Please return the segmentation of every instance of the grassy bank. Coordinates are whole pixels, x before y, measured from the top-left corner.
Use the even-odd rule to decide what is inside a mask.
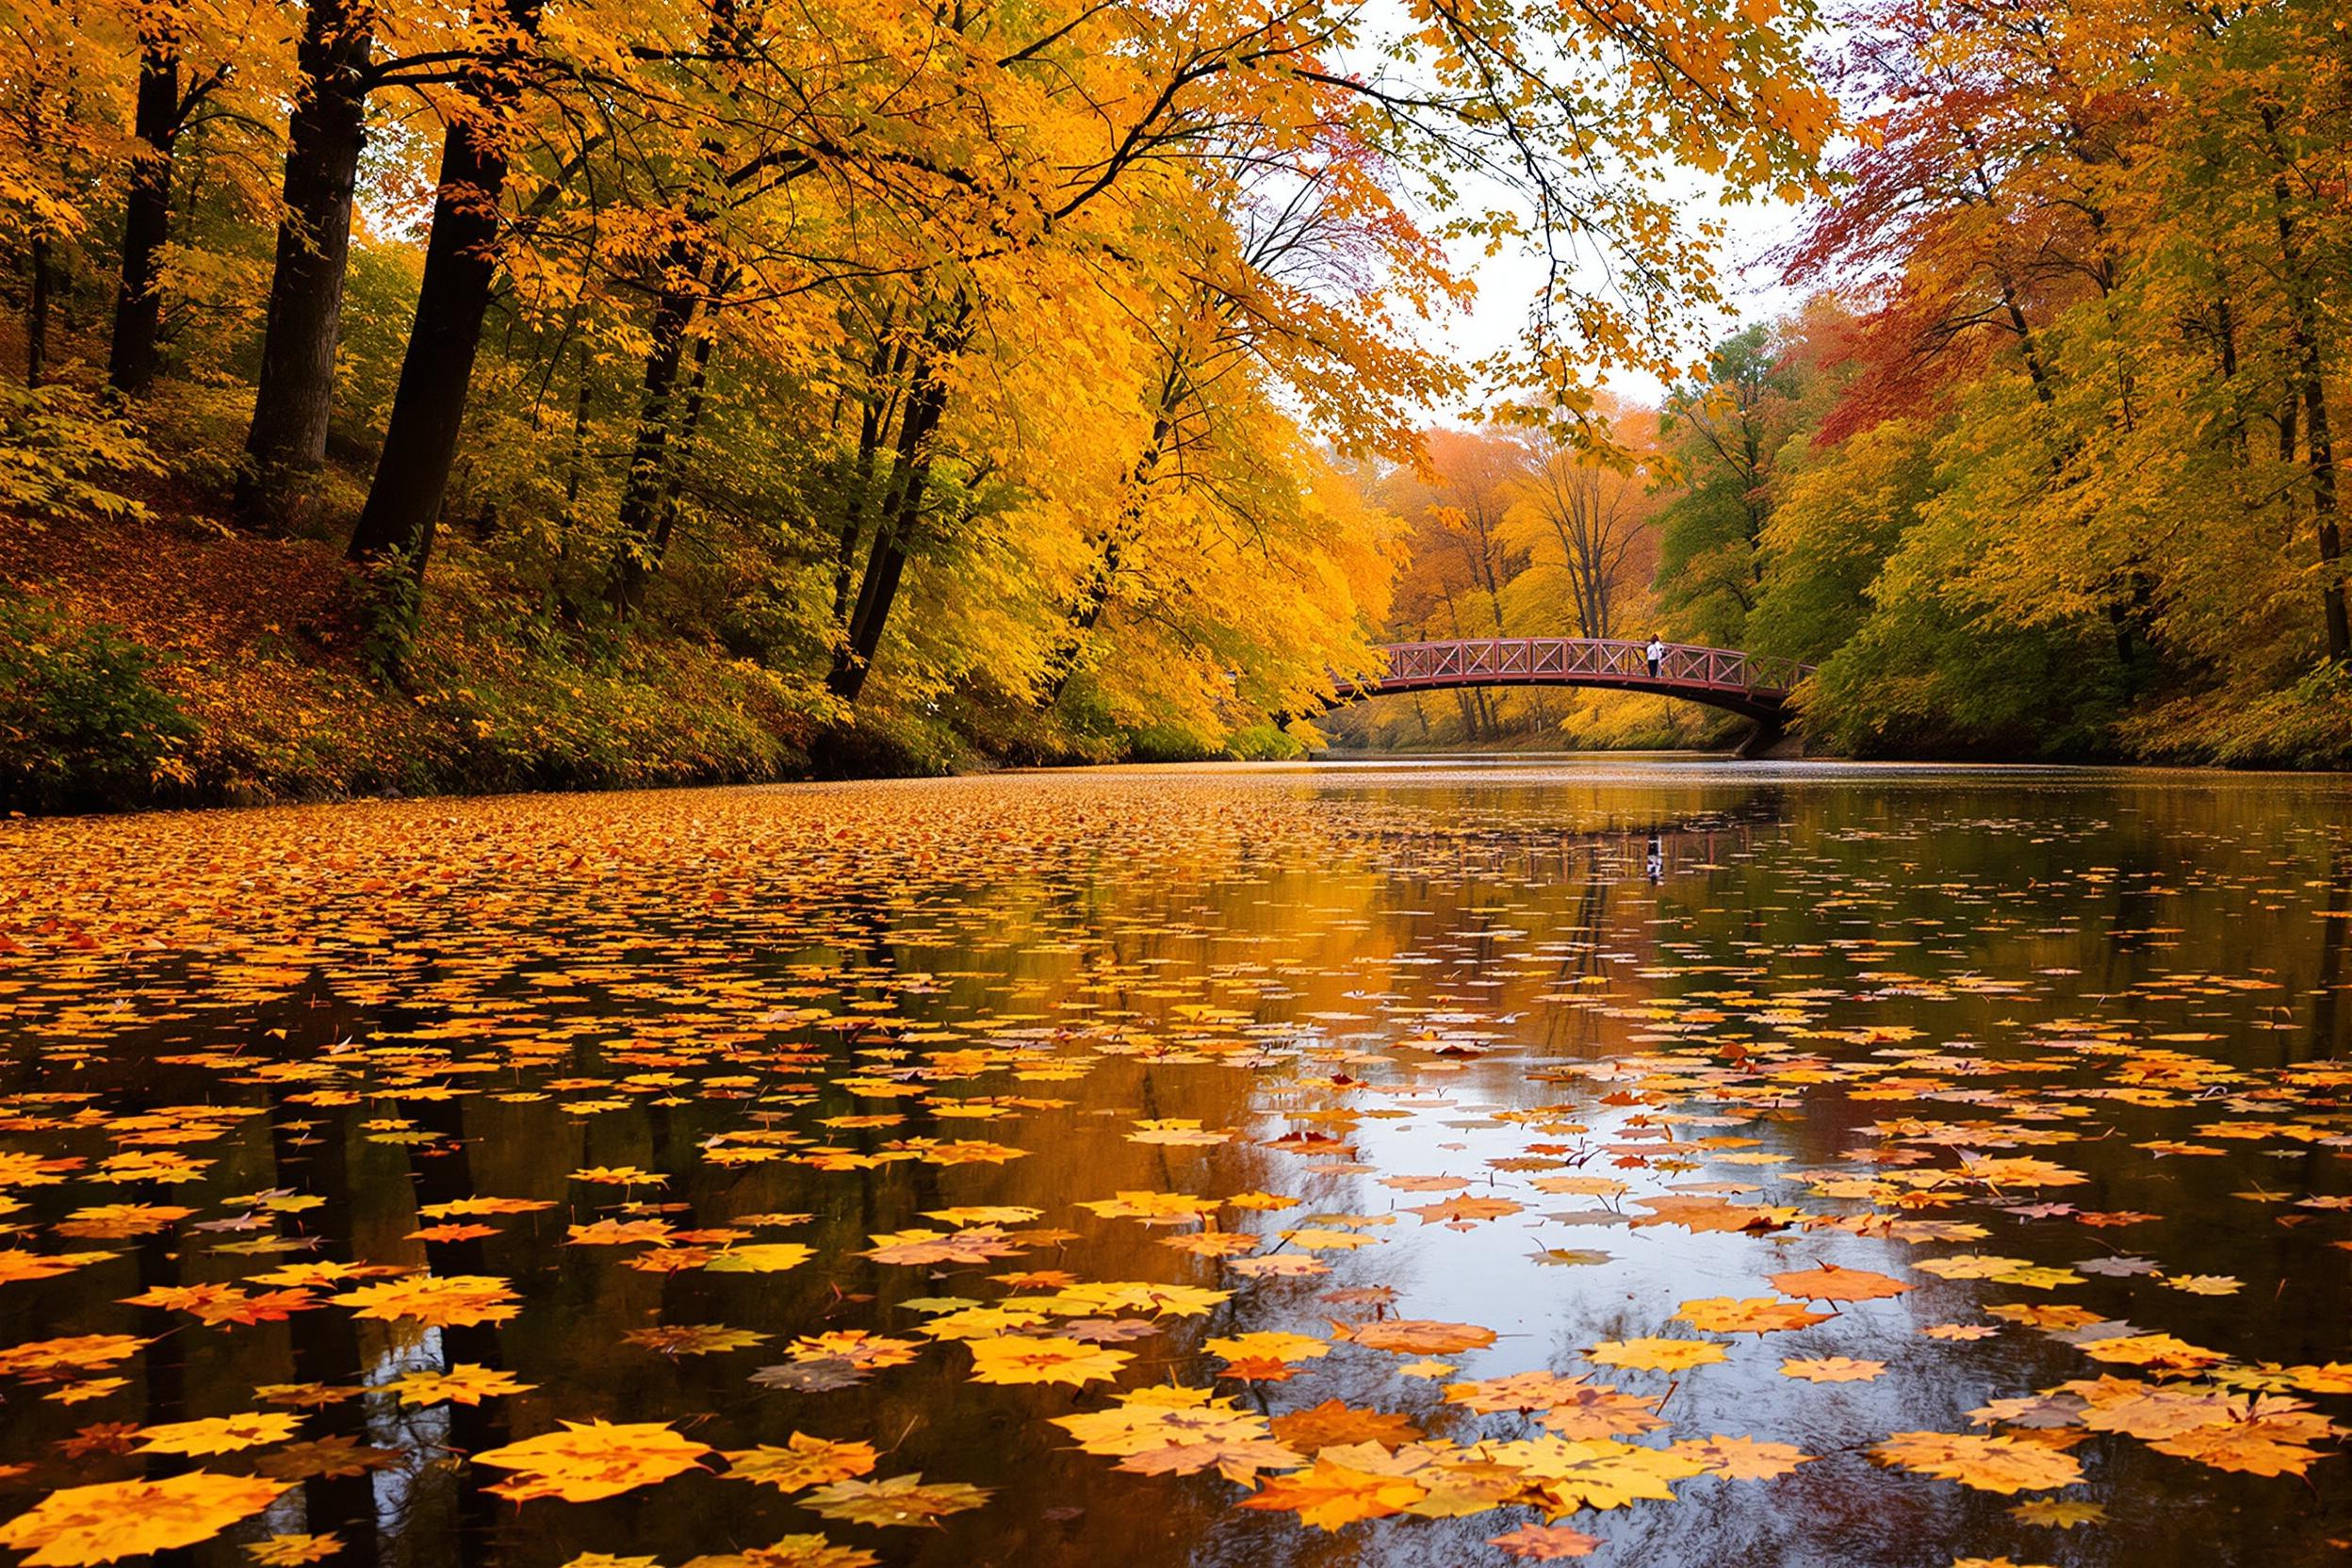
[[[158,483],[120,514],[65,515],[0,529],[0,809],[31,813],[544,789],[591,789],[965,771],[995,765],[1298,754],[1298,742],[1271,727],[1218,737],[1171,728],[1087,730],[1066,716],[979,699],[936,701],[910,711],[881,701],[846,709],[806,675],[777,670],[663,625],[581,627],[501,576],[495,554],[465,537],[447,538],[397,670],[384,669],[338,547],[324,538],[263,538],[231,532]]]

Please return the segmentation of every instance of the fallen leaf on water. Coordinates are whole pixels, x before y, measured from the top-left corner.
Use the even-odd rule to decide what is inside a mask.
[[[1488,1538],[1488,1544],[1499,1547],[1508,1555],[1525,1560],[1545,1561],[1589,1555],[1602,1544],[1601,1539],[1565,1527],[1528,1524],[1503,1535]]]
[[[271,1480],[196,1470],[153,1481],[128,1480],[81,1486],[52,1493],[36,1507],[0,1527],[0,1544],[27,1552],[24,1568],[76,1568],[191,1545],[268,1507],[286,1487]]]
[[[871,1445],[857,1441],[836,1442],[794,1431],[783,1446],[763,1446],[745,1451],[728,1451],[722,1456],[730,1463],[727,1477],[771,1486],[788,1493],[867,1475],[874,1468],[878,1457]]]
[[[1802,1302],[1767,1297],[1740,1299],[1715,1298],[1682,1302],[1673,1320],[1688,1322],[1701,1332],[1768,1332],[1797,1330],[1830,1320],[1836,1314],[1814,1312]]]
[[[972,1381],[995,1384],[1062,1383],[1078,1386],[1113,1378],[1133,1359],[1133,1352],[1099,1347],[1068,1336],[1009,1336],[966,1341],[974,1360]]]
[[[1333,1337],[1376,1349],[1417,1356],[1445,1355],[1492,1345],[1496,1337],[1493,1331],[1474,1325],[1431,1320],[1396,1319],[1351,1326],[1333,1322]]]
[[[1701,1365],[1727,1361],[1726,1348],[1718,1342],[1652,1337],[1603,1342],[1585,1351],[1586,1358],[1598,1364],[1640,1370],[1681,1371]]]
[[[1418,1439],[1423,1433],[1405,1415],[1370,1409],[1352,1408],[1334,1396],[1314,1407],[1273,1417],[1269,1425],[1275,1436],[1291,1446],[1311,1452],[1327,1447],[1370,1443],[1393,1446]]]
[[[1893,1434],[1871,1449],[1872,1457],[1882,1462],[1960,1482],[1972,1488],[2007,1494],[2069,1486],[2082,1478],[2081,1464],[2067,1454],[2009,1437],[1919,1431]]]
[[[139,1433],[141,1451],[198,1455],[225,1453],[285,1440],[293,1433],[301,1418],[286,1413],[254,1413],[233,1416],[201,1419],[144,1428]]]
[[[1815,1270],[1770,1275],[1772,1284],[1788,1296],[1808,1300],[1860,1301],[1889,1298],[1910,1292],[1914,1287],[1884,1274],[1830,1265]]]
[[[1761,1441],[1752,1438],[1717,1435],[1707,1439],[1674,1445],[1686,1456],[1704,1464],[1707,1472],[1734,1479],[1770,1479],[1793,1472],[1798,1465],[1814,1462],[1814,1456],[1805,1455],[1793,1445]]]
[[[1384,1517],[1398,1513],[1427,1495],[1427,1488],[1410,1478],[1361,1470],[1319,1457],[1310,1468],[1267,1477],[1260,1491],[1241,1500],[1241,1508],[1296,1512],[1301,1522],[1330,1532],[1361,1520]]]
[[[447,1401],[477,1407],[485,1397],[509,1396],[531,1390],[535,1385],[517,1381],[510,1372],[468,1363],[455,1365],[445,1372],[420,1370],[409,1372],[384,1386],[396,1394],[403,1405],[427,1406]]]
[[[355,1316],[386,1321],[407,1319],[433,1328],[503,1322],[519,1314],[520,1304],[507,1280],[492,1277],[423,1275],[375,1282],[333,1297],[335,1302],[353,1308]]]
[[[596,1419],[586,1422],[564,1422],[560,1429],[471,1456],[474,1463],[518,1471],[518,1476],[486,1489],[518,1503],[545,1495],[576,1502],[613,1496],[690,1470],[710,1447],[684,1437],[662,1423],[613,1424]]]
[[[1779,1368],[1781,1375],[1817,1383],[1869,1381],[1875,1380],[1885,1372],[1886,1364],[1877,1361],[1834,1357],[1816,1359],[1784,1359]]]
[[[923,1483],[920,1473],[910,1473],[880,1481],[842,1480],[821,1487],[799,1499],[800,1504],[827,1518],[877,1527],[935,1525],[939,1517],[983,1505],[990,1491],[962,1482]]]

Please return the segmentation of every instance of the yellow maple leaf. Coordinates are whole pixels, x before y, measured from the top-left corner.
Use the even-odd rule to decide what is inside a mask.
[[[1367,1472],[1319,1456],[1312,1467],[1269,1477],[1260,1492],[1241,1501],[1242,1508],[1296,1512],[1301,1522],[1330,1532],[1357,1521],[1399,1513],[1428,1494],[1428,1489],[1409,1477]]]
[[[300,1417],[288,1413],[249,1413],[237,1415],[170,1423],[141,1429],[139,1451],[199,1455],[225,1453],[284,1440],[293,1433]]]
[[[662,1423],[612,1424],[597,1419],[585,1422],[564,1422],[560,1429],[472,1456],[474,1462],[520,1472],[516,1477],[486,1489],[518,1502],[542,1495],[570,1501],[589,1501],[616,1495],[690,1470],[711,1447],[680,1435]]]
[[[1878,1462],[1960,1482],[1972,1488],[2007,1494],[2021,1491],[2052,1489],[2072,1484],[2082,1477],[2081,1464],[2070,1456],[2055,1449],[2005,1437],[1919,1431],[1894,1433],[1870,1451]]]
[[[1728,1359],[1724,1346],[1711,1341],[1657,1338],[1638,1338],[1633,1340],[1602,1342],[1586,1352],[1586,1358],[1601,1364],[1642,1370],[1682,1371],[1700,1365],[1721,1363]]]
[[[508,1396],[531,1390],[538,1385],[519,1382],[507,1371],[468,1363],[455,1365],[445,1372],[412,1371],[384,1386],[395,1393],[403,1405],[423,1406],[449,1401],[477,1407],[484,1397]]]
[[[794,1431],[784,1446],[763,1445],[749,1450],[726,1452],[729,1478],[765,1484],[788,1493],[870,1474],[878,1458],[871,1445],[857,1441],[836,1442]]]
[[[33,1509],[0,1527],[0,1544],[28,1552],[24,1568],[79,1568],[194,1544],[269,1506],[286,1487],[282,1483],[256,1477],[227,1476],[198,1470],[155,1481],[128,1480],[76,1487],[53,1493]]]
[[[997,1384],[1051,1383],[1084,1384],[1115,1377],[1133,1357],[1133,1353],[1065,1337],[1008,1335],[967,1341],[975,1361],[972,1381]]]
[[[495,1277],[422,1275],[374,1282],[331,1298],[335,1303],[351,1307],[358,1317],[382,1320],[413,1319],[427,1327],[462,1326],[506,1321],[520,1313],[520,1304],[507,1281]]]
[[[812,1255],[812,1248],[795,1243],[759,1243],[730,1248],[716,1254],[704,1266],[705,1271],[724,1273],[760,1273],[778,1272],[797,1266]]]

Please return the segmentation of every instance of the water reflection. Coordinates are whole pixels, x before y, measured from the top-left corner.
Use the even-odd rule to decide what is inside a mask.
[[[2109,1523],[2063,1533],[2017,1521],[2010,1499],[1871,1465],[1864,1450],[1892,1430],[1965,1430],[1984,1402],[2097,1373],[2076,1345],[2014,1326],[1975,1341],[1922,1337],[2000,1302],[2055,1300],[2258,1363],[2345,1360],[2346,1218],[2293,1200],[2344,1193],[2342,1086],[2310,1066],[2341,1057],[2352,866],[2343,789],[2329,780],[1612,762],[1105,773],[914,784],[398,805],[14,825],[0,834],[0,1147],[27,1247],[118,1251],[65,1275],[0,1284],[0,1345],[112,1331],[144,1339],[117,1391],[68,1405],[37,1380],[9,1386],[8,1513],[74,1482],[166,1472],[129,1429],[260,1408],[301,1412],[297,1444],[201,1462],[299,1478],[269,1517],[188,1553],[223,1568],[258,1534],[335,1531],[344,1565],[560,1564],[591,1551],[683,1563],[819,1527],[899,1563],[1470,1563],[1526,1512],[1374,1521],[1331,1536],[1252,1511],[1218,1478],[1119,1475],[1049,1423],[1104,1394],[973,1384],[954,1345],[830,1391],[752,1380],[797,1338],[847,1330],[919,1339],[925,1298],[995,1298],[1006,1270],[1229,1286],[1232,1298],[1142,1341],[1120,1385],[1215,1379],[1206,1338],[1361,1317],[1325,1295],[1385,1285],[1404,1315],[1483,1324],[1501,1336],[1460,1375],[1592,1371],[1585,1348],[1658,1332],[1683,1299],[1767,1294],[1766,1274],[1833,1261],[1918,1284],[1671,1381],[1672,1436],[1757,1435],[1820,1457],[1781,1480],[1685,1480],[1675,1500],[1579,1517],[1609,1564],[2323,1560],[2352,1526],[2336,1458],[2295,1478],[2224,1473],[2113,1436],[2076,1448]],[[2121,1255],[2246,1284],[2213,1298],[2099,1273],[2055,1295],[1912,1272],[1931,1250],[1837,1229],[1738,1235],[1644,1223],[1638,1197],[1731,1191],[1832,1215],[1868,1206],[1807,1194],[1816,1176],[1870,1177],[1919,1151],[1885,1131],[1902,1119],[2087,1133],[2049,1154],[2086,1179],[2046,1199],[2156,1217],[2113,1232],[1972,1200],[1982,1250],[2059,1266]],[[872,1442],[882,1469],[993,1488],[989,1505],[918,1531],[826,1524],[768,1489],[697,1473],[603,1502],[505,1504],[458,1457],[586,1418],[668,1422],[724,1450],[816,1433]],[[512,1281],[515,1317],[420,1332],[329,1308],[219,1326],[123,1298],[240,1282],[300,1263]],[[1299,1208],[1225,1220],[1268,1235],[1310,1214],[1395,1217],[1321,1277],[1243,1280],[1160,1243],[1169,1233],[1073,1207],[1120,1191],[1290,1195]],[[1342,1398],[1464,1442],[1537,1433],[1531,1419],[1470,1415],[1388,1356],[1343,1348],[1280,1383],[1221,1385],[1272,1414]],[[1076,1239],[986,1266],[893,1266],[859,1254],[951,1205],[1030,1205]],[[816,1261],[775,1275],[629,1265],[668,1250],[568,1244],[569,1227],[605,1218],[809,1245]],[[1454,1175],[1526,1208],[1464,1229],[1418,1221],[1385,1177]],[[503,1370],[531,1389],[477,1405],[404,1406],[385,1387],[407,1371]],[[188,1221],[116,1242],[49,1239],[76,1209],[122,1200],[188,1206]],[[2125,1044],[2230,1066],[2115,1098]],[[127,1152],[210,1160],[194,1182],[108,1184],[91,1178]],[[702,1324],[764,1335],[743,1350],[662,1353],[628,1335]],[[1779,1375],[1783,1356],[1884,1360],[1876,1380],[1812,1386]],[[2311,1135],[2213,1137],[2218,1154],[2151,1153],[2229,1120],[2291,1121]],[[1130,1141],[1137,1119],[1244,1133],[1211,1146]],[[1002,1164],[894,1157],[958,1140],[1021,1148]],[[1624,1177],[1626,1195],[1537,1191],[1544,1171]],[[513,1216],[449,1212],[481,1194],[550,1204]],[[255,1388],[318,1389],[258,1407]]]

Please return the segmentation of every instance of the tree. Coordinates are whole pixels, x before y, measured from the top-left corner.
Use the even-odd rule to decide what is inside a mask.
[[[361,564],[390,562],[398,574],[421,582],[462,428],[471,376],[498,269],[499,205],[510,166],[514,116],[543,14],[541,0],[508,0],[458,74],[457,92],[449,102],[416,316],[368,498],[350,538],[349,557]]]
[[[1575,636],[1604,639],[1618,635],[1617,613],[1631,592],[1638,592],[1655,571],[1656,539],[1652,524],[1657,510],[1658,477],[1642,455],[1655,448],[1658,420],[1646,411],[1625,411],[1610,403],[1602,410],[1609,421],[1610,446],[1635,456],[1616,462],[1551,438],[1539,442],[1522,497],[1507,518],[1511,533],[1527,549],[1532,566],[1520,580],[1566,610],[1554,623],[1573,627]]]
[[[1747,615],[1754,610],[1762,577],[1760,548],[1772,504],[1772,483],[1781,445],[1793,433],[1789,415],[1797,384],[1772,328],[1756,323],[1722,341],[1710,357],[1708,382],[1671,401],[1664,423],[1684,473],[1685,495],[1668,509],[1661,522],[1659,580],[1668,610],[1692,639],[1740,646]]]
[[[175,153],[180,137],[197,109],[229,78],[231,62],[223,58],[183,90],[183,50],[193,21],[180,7],[164,0],[140,7],[133,18],[139,58],[133,125],[134,148],[125,194],[116,307],[109,349],[108,380],[119,390],[131,396],[146,391],[155,375],[161,318],[161,254],[169,237]]]
[[[335,368],[368,91],[377,82],[372,64],[374,16],[368,0],[306,0],[297,55],[297,78],[284,159],[283,192],[253,409],[239,482],[238,512],[251,525],[279,522],[324,459],[335,388]]]

